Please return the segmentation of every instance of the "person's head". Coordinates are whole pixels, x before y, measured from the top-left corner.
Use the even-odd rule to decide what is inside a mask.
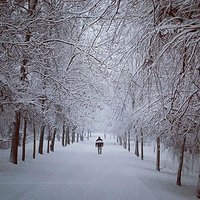
[[[98,138],[99,139],[101,139],[100,135]]]

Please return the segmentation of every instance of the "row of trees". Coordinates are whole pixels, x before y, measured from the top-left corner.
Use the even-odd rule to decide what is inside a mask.
[[[0,49],[1,53],[1,76],[0,80],[1,92],[0,100],[1,112],[1,136],[6,137],[13,133],[13,138],[17,137],[23,120],[25,130],[27,120],[28,127],[36,127],[40,135],[39,140],[43,141],[44,135],[55,132],[62,133],[63,127],[77,130],[81,133],[85,129],[90,127],[99,111],[105,108],[104,104],[110,105],[112,113],[109,122],[113,127],[112,131],[119,136],[123,136],[140,140],[157,140],[159,153],[160,140],[164,146],[171,149],[180,155],[180,165],[178,171],[177,184],[181,185],[180,176],[183,164],[184,151],[199,159],[200,147],[200,108],[199,104],[200,96],[200,73],[199,62],[200,48],[199,44],[200,34],[200,22],[199,18],[200,4],[198,0],[168,0],[164,1],[158,0],[145,0],[136,1],[130,0],[78,1],[46,0],[42,1],[34,0],[2,0],[0,9],[1,27],[0,37],[1,43]],[[197,196],[200,197],[200,188],[198,184]],[[13,127],[14,131],[8,131]]]
[[[120,71],[114,81],[115,98],[115,102],[114,106],[116,111],[116,122],[113,127],[113,131],[125,139],[125,144],[130,132],[135,139],[137,148],[138,138],[143,144],[143,139],[148,141],[153,139],[157,141],[157,161],[159,162],[160,151],[160,140],[166,148],[172,149],[180,158],[177,176],[177,185],[181,185],[181,173],[184,161],[184,153],[187,152],[193,157],[199,160],[200,148],[200,109],[199,105],[200,95],[200,77],[199,64],[200,46],[199,42],[200,36],[199,11],[200,5],[198,1],[189,1],[185,0],[179,1],[158,1],[139,1],[122,3],[118,16],[123,22],[121,29],[117,35],[118,37],[113,38],[116,42],[121,41],[116,52],[116,60],[115,64],[119,62],[119,67]],[[197,196],[200,197],[200,187],[198,182],[197,191]],[[157,164],[157,169],[160,170],[159,163]],[[141,148],[141,155],[143,159],[143,152]],[[124,5],[127,10],[122,10]]]
[[[53,149],[56,134],[60,135],[64,135],[70,131],[72,137],[72,141],[75,140],[75,130],[80,134],[89,128],[88,122],[93,118],[94,110],[101,109],[97,101],[98,97],[101,92],[100,83],[95,81],[102,78],[92,74],[91,61],[95,59],[87,51],[87,45],[83,45],[81,39],[82,30],[84,25],[80,19],[73,14],[69,14],[69,9],[75,11],[78,7],[76,2],[72,3],[64,2],[59,0],[51,1],[45,1],[29,0],[25,1],[15,0],[7,0],[5,1],[0,1],[0,16],[1,20],[0,37],[1,66],[0,85],[0,104],[1,108],[0,127],[0,132],[3,139],[12,139],[12,146],[11,150],[10,161],[17,164],[18,147],[19,139],[22,138],[23,150],[23,156],[22,160],[25,160],[25,146],[27,138],[31,136],[35,145],[35,140],[39,138],[39,153],[43,154],[43,142],[46,137],[49,145]]]

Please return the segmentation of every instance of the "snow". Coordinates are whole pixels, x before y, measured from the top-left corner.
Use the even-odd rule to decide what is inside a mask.
[[[64,148],[57,142],[55,148],[55,152],[50,154],[44,153],[44,155],[37,155],[35,161],[31,157],[31,152],[32,144],[27,145],[27,155],[26,162],[19,161],[18,166],[8,162],[9,150],[0,150],[0,200],[56,200],[144,200],[193,200],[198,198],[194,197],[196,180],[194,177],[183,175],[183,187],[176,186],[176,171],[165,167],[159,173],[155,169],[155,164],[153,148],[145,145],[145,161],[135,156],[133,152],[128,152],[116,143],[112,137],[108,136],[104,141],[103,153],[99,156],[95,147],[95,141],[98,135],[93,135],[93,137],[83,142],[73,144]]]

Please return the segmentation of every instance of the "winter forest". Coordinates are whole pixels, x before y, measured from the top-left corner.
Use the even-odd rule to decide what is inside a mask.
[[[181,186],[181,175],[185,162],[190,163],[189,167],[191,171],[195,168],[196,176],[196,197],[200,199],[200,170],[199,166],[200,144],[200,0],[56,0],[0,0],[0,126],[0,141],[10,141],[10,162],[16,164],[21,160],[26,161],[26,143],[33,143],[33,159],[37,153],[42,154],[46,149],[43,142],[47,140],[47,152],[54,151],[54,143],[59,139],[63,147],[83,139],[84,134],[89,135],[93,132],[98,132],[115,135],[119,144],[130,151],[130,142],[134,142],[134,153],[143,160],[146,154],[142,147],[146,143],[155,143],[155,169],[160,171],[161,146],[179,158],[178,163],[176,184]],[[19,144],[22,149],[22,158],[18,156]]]

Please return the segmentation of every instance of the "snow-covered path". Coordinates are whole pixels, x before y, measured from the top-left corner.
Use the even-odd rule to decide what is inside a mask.
[[[81,143],[77,143],[64,148],[57,144],[55,152],[50,154],[41,156],[37,154],[37,159],[34,161],[27,157],[27,161],[16,166],[10,163],[0,164],[0,200],[190,200],[197,199],[193,196],[195,187],[185,180],[185,186],[179,187],[175,185],[175,173],[171,173],[166,171],[158,172],[154,169],[156,164],[148,157],[143,161],[126,151],[120,146],[114,144],[114,140],[109,138],[105,139],[105,144],[102,155],[98,155],[94,146],[95,137],[93,136],[89,141],[85,141]],[[5,157],[8,151],[0,151],[0,156]]]

